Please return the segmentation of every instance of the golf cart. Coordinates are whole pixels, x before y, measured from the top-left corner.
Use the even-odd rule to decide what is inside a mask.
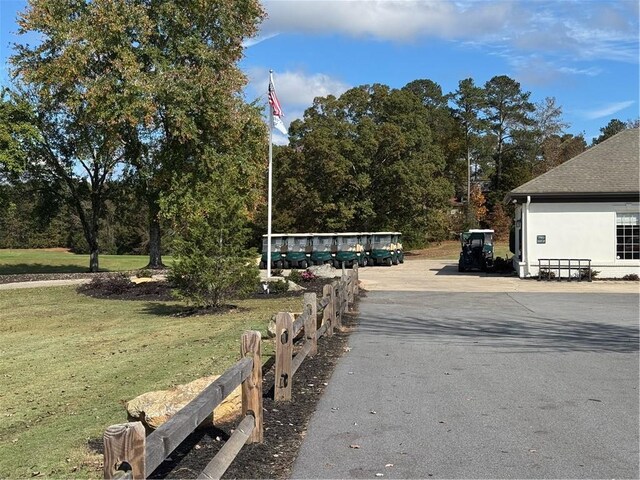
[[[287,249],[286,253],[283,253],[285,268],[298,268],[305,269],[311,265],[312,242],[312,238],[310,234],[287,234]]]
[[[461,246],[461,251],[458,266],[458,271],[463,272],[470,270],[476,270],[487,271],[492,269],[494,265],[494,257],[493,240],[494,230],[490,229],[472,229],[468,231],[460,234]]]
[[[399,232],[395,232],[392,236],[392,240],[396,253],[396,260],[395,264],[400,263],[404,263],[404,255],[402,243],[402,234]]]
[[[310,240],[312,245],[311,260],[314,265],[333,264],[333,259],[336,255],[336,248],[335,234],[331,233],[310,233]]]
[[[282,234],[271,234],[271,264],[273,268],[280,269],[284,268],[285,261],[287,253],[287,236]],[[263,269],[267,268],[267,235],[263,235],[262,255],[259,267]]]
[[[396,249],[392,239],[392,236],[398,232],[375,232],[372,236],[371,246],[372,246],[370,258],[373,265],[385,265],[390,266],[398,263],[398,258]]]
[[[334,267],[338,268],[342,266],[343,262],[347,267],[352,267],[356,262],[360,266],[365,266],[365,254],[363,245],[361,243],[360,234],[350,232],[348,233],[340,233],[335,235],[337,248],[336,255],[334,258]]]

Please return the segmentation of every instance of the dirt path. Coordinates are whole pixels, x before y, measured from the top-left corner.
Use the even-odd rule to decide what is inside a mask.
[[[404,264],[391,267],[364,268],[359,270],[359,277],[365,289],[373,291],[421,291],[444,292],[543,292],[566,293],[640,293],[640,283],[630,281],[618,281],[568,282],[525,280],[514,276],[476,272],[457,272],[457,262],[449,260],[418,259],[406,260]]]

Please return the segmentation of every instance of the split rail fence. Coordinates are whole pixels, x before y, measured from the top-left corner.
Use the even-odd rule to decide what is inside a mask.
[[[166,422],[147,436],[143,424],[137,421],[109,426],[104,434],[104,479],[145,479],[234,391],[240,384],[242,392],[242,420],[229,439],[197,478],[204,479],[217,479],[221,477],[245,444],[263,441],[263,415],[262,400],[263,396],[261,350],[261,334],[257,331],[246,331],[241,338],[241,359]],[[358,273],[357,266],[352,270],[343,270],[342,279],[324,286],[322,299],[318,302],[315,293],[304,294],[303,312],[296,318],[290,312],[279,312],[276,317],[276,346],[274,400],[290,400],[293,377],[306,357],[317,354],[317,340],[324,335],[332,336],[335,328],[341,329],[344,315],[358,294]],[[302,332],[304,341],[298,353],[293,356],[293,341]],[[323,314],[318,329],[318,306]]]

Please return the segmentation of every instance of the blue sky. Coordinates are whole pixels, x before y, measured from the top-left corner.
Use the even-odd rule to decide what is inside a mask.
[[[256,38],[248,40],[241,66],[250,80],[246,90],[247,100],[261,98],[265,103],[269,69],[273,69],[277,92],[285,113],[285,123],[300,117],[316,96],[338,95],[354,85],[380,83],[398,88],[415,79],[430,79],[441,85],[444,92],[455,91],[460,80],[471,76],[480,85],[495,75],[507,75],[519,81],[535,103],[554,96],[563,110],[569,133],[583,133],[589,142],[612,117],[627,120],[639,117],[639,9],[637,0],[588,0],[526,1],[461,0],[457,1],[369,0],[363,1],[277,0],[263,2],[268,16]],[[15,14],[27,4],[21,0],[0,0],[0,81],[7,83],[8,43],[16,41]]]

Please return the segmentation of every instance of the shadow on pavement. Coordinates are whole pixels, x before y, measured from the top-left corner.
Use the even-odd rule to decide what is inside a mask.
[[[435,276],[454,276],[477,277],[495,277],[493,278],[510,277],[515,276],[515,272],[512,271],[503,273],[497,272],[485,272],[478,270],[474,270],[462,272],[459,272],[457,264],[455,265],[446,265],[441,268],[435,268],[429,269],[429,271],[436,272]]]
[[[627,326],[601,322],[592,322],[573,320],[555,320],[537,317],[530,317],[520,320],[514,319],[509,321],[492,319],[479,316],[469,320],[463,320],[454,317],[426,318],[411,317],[393,318],[386,314],[367,315],[358,329],[363,333],[390,336],[420,337],[419,341],[424,341],[424,336],[447,337],[447,341],[456,338],[469,342],[500,347],[507,347],[527,351],[535,349],[545,349],[557,351],[612,352],[625,353],[639,351],[639,325]]]

